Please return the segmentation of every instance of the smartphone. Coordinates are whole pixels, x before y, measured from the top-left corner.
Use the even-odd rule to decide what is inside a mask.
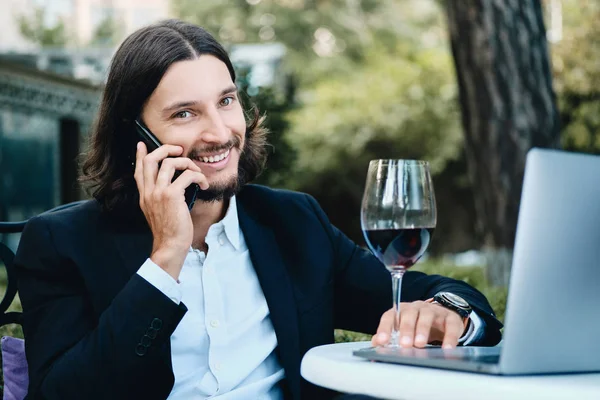
[[[136,119],[135,122],[137,131],[142,141],[146,144],[148,152],[149,153],[159,148],[162,144],[150,130],[142,123]],[[185,200],[189,210],[191,210],[196,200],[198,191],[200,189],[198,184],[194,183],[186,188],[185,193]],[[174,174],[172,181],[178,178],[184,171],[178,170]]]

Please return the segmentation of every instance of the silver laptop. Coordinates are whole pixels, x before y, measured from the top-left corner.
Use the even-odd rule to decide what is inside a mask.
[[[559,151],[534,149],[528,152],[507,302],[503,341],[497,347],[461,347],[449,350],[438,348],[388,350],[384,348],[371,348],[354,351],[355,355],[372,360],[438,368],[507,375],[600,371],[600,157]]]

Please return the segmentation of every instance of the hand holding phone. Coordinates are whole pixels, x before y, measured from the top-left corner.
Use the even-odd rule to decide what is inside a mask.
[[[149,153],[159,148],[162,144],[154,134],[142,123],[136,119],[135,122],[137,131],[140,138],[146,145],[148,152]],[[185,193],[185,200],[189,210],[191,211],[195,202],[199,188],[198,184],[194,183],[186,188]],[[177,170],[174,175],[172,181],[174,181],[184,172],[181,170]]]
[[[144,126],[140,124],[138,131],[145,145],[137,141],[135,170],[134,176],[140,195],[140,205],[153,236],[152,247],[150,259],[156,264],[177,280],[189,249],[194,239],[194,227],[190,211],[198,188],[207,189],[209,185],[208,181],[198,166],[190,159],[182,156],[182,146],[163,145],[146,129],[140,129]],[[181,195],[185,192],[186,204],[181,201]]]

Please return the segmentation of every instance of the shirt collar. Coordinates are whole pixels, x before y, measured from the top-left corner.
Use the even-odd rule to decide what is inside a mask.
[[[229,206],[225,216],[221,222],[222,222],[224,229],[225,234],[230,242],[236,250],[239,250],[240,242],[240,231],[236,200],[235,196],[232,196],[229,201]]]

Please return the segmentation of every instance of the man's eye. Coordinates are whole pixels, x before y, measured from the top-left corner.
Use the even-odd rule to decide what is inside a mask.
[[[221,100],[220,105],[223,106],[227,106],[232,104],[234,100],[234,98],[230,96],[231,97],[227,97]]]
[[[182,119],[191,116],[191,113],[188,111],[181,111],[173,115],[174,118],[178,118]]]

